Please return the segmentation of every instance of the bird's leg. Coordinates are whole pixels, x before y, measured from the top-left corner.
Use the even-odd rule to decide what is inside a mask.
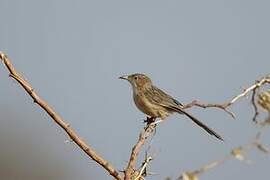
[[[155,120],[154,125],[156,125],[160,123],[165,121],[161,119],[156,121]]]
[[[151,117],[147,116],[146,118],[148,119],[144,120],[144,124],[145,122],[146,124],[145,130],[148,126],[152,125],[154,126],[154,128],[153,137],[156,133],[156,124],[155,123],[156,117]]]

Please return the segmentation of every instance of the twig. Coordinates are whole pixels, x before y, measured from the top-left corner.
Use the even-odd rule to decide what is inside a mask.
[[[11,77],[17,81],[31,97],[34,101],[34,103],[38,104],[68,135],[87,155],[99,164],[117,180],[121,180],[122,178],[117,170],[108,162],[100,156],[88,145],[79,137],[73,129],[71,129],[69,124],[65,123],[61,117],[42,99],[38,96],[32,87],[23,77],[18,74],[13,66],[7,57],[4,53],[0,52],[0,59],[2,60],[9,72]],[[134,180],[143,179],[143,173],[145,172],[147,165],[152,159],[151,157],[147,158],[141,167],[140,170],[136,170],[136,164],[139,153],[147,138],[155,131],[156,124],[151,118],[147,120],[147,125],[144,130],[140,133],[139,138],[137,142],[134,146],[131,153],[129,162],[124,172],[124,179],[127,180],[136,179]],[[230,106],[243,97],[247,96],[248,93],[252,91],[251,101],[254,108],[255,112],[253,119],[255,122],[259,113],[255,100],[257,93],[258,88],[267,83],[270,84],[270,76],[266,76],[260,80],[255,82],[255,84],[246,89],[241,93],[239,95],[235,96],[229,101],[222,104],[204,104],[199,102],[195,100],[190,103],[183,106],[184,109],[189,108],[195,106],[203,108],[218,108],[223,110],[235,119],[235,115],[227,109]],[[186,175],[195,179],[199,175],[221,164],[232,157],[242,160],[244,159],[242,155],[243,151],[248,151],[254,147],[256,147],[263,152],[270,153],[268,149],[263,146],[259,141],[262,133],[262,128],[256,135],[255,139],[246,145],[233,149],[231,153],[223,158],[206,165],[199,169],[191,172],[183,173]],[[270,100],[268,98],[267,104],[264,108],[270,108],[269,104]],[[269,124],[270,120],[260,124],[263,125]]]
[[[187,176],[191,179],[193,178],[194,179],[198,179],[198,176],[218,166],[222,164],[229,159],[232,158],[231,154],[229,154],[218,160],[217,160],[205,165],[198,169],[193,171],[189,171],[182,173],[182,174],[179,178],[178,176],[178,180],[182,180],[186,178],[184,177]]]
[[[231,154],[226,155],[222,158],[205,165],[198,169],[197,170],[184,172],[178,179],[180,180],[184,179],[184,176],[188,176],[190,177],[197,178],[198,180],[198,176],[218,166],[222,164],[233,157],[239,160],[244,161],[245,159],[243,155],[244,154],[251,150],[251,149],[256,148],[261,151],[267,154],[269,154],[270,152],[270,150],[265,147],[264,146],[260,141],[261,134],[263,133],[265,129],[265,125],[268,125],[268,123],[262,123],[262,127],[259,130],[254,138],[248,143],[239,147],[234,148],[230,153]],[[249,163],[249,161],[245,161],[248,163]],[[268,119],[264,120],[267,121]]]
[[[191,107],[196,106],[202,108],[217,108],[221,109],[227,113],[233,118],[235,119],[235,115],[231,112],[228,110],[227,109],[228,106],[226,106],[227,104],[228,103],[224,104],[205,104],[200,102],[196,100],[193,101],[183,106],[184,109],[191,108]]]
[[[201,103],[196,100],[192,101],[192,102],[187,104],[182,107],[185,109],[195,106],[203,108],[218,108],[223,110],[233,117],[234,119],[235,117],[235,115],[227,109],[228,107],[232,105],[241,98],[247,96],[248,93],[252,91],[253,91],[252,98],[252,103],[254,107],[255,111],[255,116],[254,114],[253,120],[256,121],[256,118],[258,114],[258,110],[256,104],[255,105],[255,100],[256,90],[265,84],[270,84],[270,75],[264,77],[260,80],[255,82],[255,84],[254,84],[248,88],[243,90],[243,92],[238,95],[234,96],[231,100],[222,104],[205,104]]]
[[[140,171],[138,175],[135,179],[135,180],[139,180],[141,178],[143,174],[146,170],[146,168],[149,163],[149,162],[153,160],[154,159],[150,156],[151,157],[147,157],[143,163]]]
[[[269,76],[263,77],[260,81],[256,81],[255,84],[246,89],[244,89],[244,91],[240,94],[231,99],[232,100],[227,103],[225,103],[225,107],[227,107],[231,105],[237,101],[239,99],[246,96],[250,91],[254,91],[253,90],[258,88],[267,83],[270,83],[270,77]]]
[[[0,52],[0,57],[3,62],[7,68],[10,74],[10,76],[18,82],[31,97],[37,105],[38,104],[54,121],[54,122],[58,124],[68,135],[88,156],[102,166],[109,174],[115,178],[115,179],[120,180],[122,179],[120,175],[111,164],[104,159],[99,155],[88,145],[80,138],[72,128],[70,128],[69,124],[66,123],[45,101],[38,96],[29,83],[25,80],[18,74],[13,66],[10,61],[4,53]]]
[[[129,162],[125,170],[125,175],[124,179],[127,180],[133,179],[136,171],[136,166],[137,158],[141,148],[145,142],[147,138],[151,135],[154,130],[156,126],[155,122],[148,124],[142,132],[140,133],[139,138],[137,142],[133,148],[131,153]]]
[[[221,159],[215,161],[204,166],[199,169],[192,172],[193,174],[198,175],[199,175],[216,167],[223,163],[227,160],[231,158],[231,156],[229,155],[227,156],[225,156]]]
[[[257,123],[257,117],[259,114],[258,107],[257,107],[255,98],[257,93],[257,89],[253,89],[252,93],[251,102],[254,109],[254,113],[255,112],[252,120],[254,120],[252,121]]]
[[[253,120],[257,122],[256,118],[259,113],[255,97],[259,96],[258,97],[258,104],[267,111],[269,115],[268,116],[263,122],[260,122],[256,125],[260,125],[260,128],[255,137],[247,144],[233,149],[230,154],[225,156],[221,159],[210,163],[198,169],[193,171],[189,171],[185,172],[178,178],[179,180],[184,179],[198,179],[198,176],[209,170],[214,168],[222,164],[226,161],[234,157],[239,160],[249,163],[251,161],[245,160],[244,154],[254,148],[256,148],[260,151],[266,154],[270,154],[270,149],[265,147],[260,141],[262,134],[265,130],[267,125],[270,125],[270,90],[268,90],[257,95],[258,88],[267,83],[270,83],[270,76],[266,76],[259,81],[255,81],[257,82],[252,86],[244,91],[243,93],[239,95],[234,97],[230,102],[226,103],[224,103],[223,107],[227,107],[232,104],[238,99],[244,96],[249,92],[252,91],[252,95],[251,102],[253,106],[255,111],[255,116],[254,114]]]

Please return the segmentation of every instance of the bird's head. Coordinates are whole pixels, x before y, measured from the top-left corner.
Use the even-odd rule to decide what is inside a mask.
[[[122,76],[118,78],[126,80],[130,82],[133,88],[143,88],[148,87],[152,85],[152,82],[150,78],[143,74],[135,73],[137,74],[126,75],[128,76]]]

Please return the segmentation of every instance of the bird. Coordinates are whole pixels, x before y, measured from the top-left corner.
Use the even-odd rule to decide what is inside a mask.
[[[147,75],[139,73],[134,73],[136,74],[127,75],[119,77],[119,79],[127,80],[131,84],[133,91],[133,99],[137,108],[142,112],[148,116],[153,119],[157,119],[158,117],[162,121],[166,119],[170,114],[177,113],[186,115],[190,119],[195,123],[202,128],[211,135],[222,141],[223,141],[222,136],[217,133],[199,120],[195,117],[183,109],[183,105],[177,100],[160,89],[153,84],[151,79]]]

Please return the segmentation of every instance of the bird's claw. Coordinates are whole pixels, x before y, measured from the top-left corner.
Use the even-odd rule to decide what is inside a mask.
[[[148,117],[144,120],[144,124],[145,123],[148,125],[156,121],[154,120],[157,118],[152,117]]]
[[[155,125],[156,125],[162,122],[163,122],[163,120],[159,120],[152,123]]]

